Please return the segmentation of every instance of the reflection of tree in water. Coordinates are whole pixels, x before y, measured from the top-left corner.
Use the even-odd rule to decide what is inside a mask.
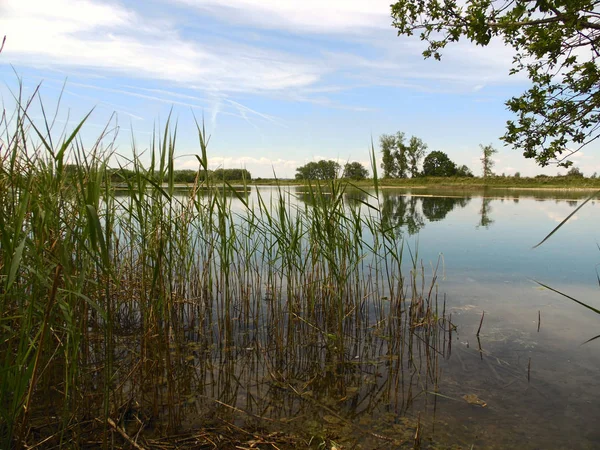
[[[463,208],[471,201],[471,197],[425,197],[422,201],[422,211],[429,221],[441,221],[446,217],[448,213],[458,206]]]
[[[492,199],[490,198],[482,197],[482,205],[480,211],[480,220],[477,227],[483,227],[488,228],[494,221],[490,216],[492,209],[490,204]]]
[[[420,229],[424,227],[424,221],[423,217],[417,208],[418,201],[418,197],[397,195],[383,192],[383,199],[381,208],[382,220],[385,226],[389,228],[396,228],[405,227],[410,235],[416,234]]]
[[[345,199],[348,205],[357,206],[365,203],[376,204],[376,199],[370,196],[365,192],[358,189],[348,189],[345,194]]]

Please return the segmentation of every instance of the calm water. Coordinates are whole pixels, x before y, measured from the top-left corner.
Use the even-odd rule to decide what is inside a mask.
[[[438,274],[439,293],[445,295],[447,312],[456,326],[450,356],[442,360],[438,394],[428,396],[430,406],[424,416],[407,408],[401,421],[417,421],[430,436],[421,446],[473,448],[600,448],[600,430],[596,427],[600,413],[600,339],[581,346],[584,341],[600,334],[600,316],[551,291],[539,287],[532,279],[547,284],[599,308],[596,266],[600,260],[597,227],[600,205],[591,201],[556,234],[539,248],[531,249],[586,197],[587,193],[490,190],[483,192],[440,192],[421,190],[404,191],[388,189],[380,193],[383,217],[402,234],[413,255],[426,266],[435,265],[442,254],[443,265]],[[369,417],[361,417],[359,424],[380,433],[400,433],[398,411],[380,404]],[[388,448],[392,444],[361,434],[361,448]],[[290,188],[292,199],[303,200],[301,188]],[[348,195],[372,202],[365,194],[358,192]],[[476,334],[484,310],[485,315],[478,340]],[[263,196],[268,196],[271,188],[259,188]],[[406,436],[406,446],[415,444]],[[256,187],[250,197],[256,197]]]

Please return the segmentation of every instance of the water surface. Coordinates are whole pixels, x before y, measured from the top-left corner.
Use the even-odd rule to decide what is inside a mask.
[[[435,266],[441,255],[443,263],[438,272],[439,294],[445,298],[446,309],[457,328],[452,337],[451,351],[442,360],[437,393],[426,393],[416,400],[430,405],[424,409],[399,411],[397,406],[381,404],[374,408],[369,417],[362,417],[362,424],[387,435],[400,434],[399,419],[416,421],[430,432],[422,445],[445,446],[458,445],[464,448],[599,448],[600,439],[595,420],[599,415],[600,340],[580,345],[600,333],[600,316],[533,282],[537,280],[597,307],[598,282],[595,265],[600,261],[596,223],[600,217],[600,205],[590,202],[548,241],[538,248],[532,248],[590,194],[584,192],[487,190],[479,192],[384,189],[378,198],[384,220],[404,236],[408,250],[404,255],[405,261],[413,258],[426,267]],[[386,447],[381,441],[363,434],[360,439],[364,448]],[[348,196],[376,205],[376,199],[361,192],[350,192]],[[293,197],[301,203],[303,188],[292,188]],[[478,340],[476,334],[484,311],[485,315]],[[404,445],[415,445],[405,436]],[[258,188],[266,196],[270,188]]]

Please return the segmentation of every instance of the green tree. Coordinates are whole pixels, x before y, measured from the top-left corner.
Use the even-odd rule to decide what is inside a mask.
[[[249,171],[245,169],[221,169],[214,170],[211,175],[213,179],[223,181],[223,180],[230,181],[237,181],[246,180],[248,181],[252,179],[251,175]]]
[[[367,169],[359,162],[345,163],[343,174],[343,177],[355,180],[362,180],[368,177],[369,173]]]
[[[458,167],[456,171],[456,176],[461,177],[474,177],[474,175],[470,168],[465,165],[461,165],[463,166]]]
[[[482,152],[482,157],[480,158],[482,162],[482,169],[483,177],[486,178],[494,175],[493,170],[492,170],[495,163],[492,158],[495,153],[497,153],[497,151],[491,144],[486,146],[480,145]]]
[[[407,174],[408,164],[406,146],[404,143],[405,137],[404,133],[398,131],[395,135],[385,135],[380,136],[380,142],[382,153],[382,162],[381,166],[384,172],[384,178],[406,178]]]
[[[450,159],[446,153],[439,151],[433,151],[425,157],[423,164],[423,176],[446,177],[455,176],[457,172],[456,164],[452,161]]]
[[[380,143],[382,154],[382,160],[381,167],[383,170],[383,178],[397,178],[397,165],[395,155],[395,136],[389,135],[385,135],[380,136]]]
[[[569,177],[582,178],[584,177],[584,175],[580,169],[576,167],[572,167],[567,173],[568,178]]]
[[[408,165],[409,172],[411,173],[411,177],[415,177],[419,175],[418,165],[425,155],[427,149],[427,145],[419,138],[412,136],[406,149],[406,154]]]
[[[413,177],[418,176],[418,166],[425,154],[427,146],[422,140],[416,137],[412,136],[407,145],[404,132],[398,132],[394,135],[385,135],[380,136],[380,143],[382,154],[382,162],[381,166],[384,172],[384,178],[406,178],[409,174]]]
[[[337,178],[338,173],[340,169],[340,165],[336,162],[332,160],[321,160],[317,162],[310,162],[303,166],[297,168],[295,178],[301,180],[325,180]]]
[[[568,159],[572,154],[600,136],[600,68],[597,63],[600,52],[600,27],[599,0],[467,0],[459,2],[452,0],[400,0],[392,5],[393,26],[397,28],[399,35],[419,34],[421,40],[427,42],[423,57],[441,59],[441,53],[447,44],[465,38],[478,45],[486,46],[495,38],[516,50],[511,74],[522,72],[529,77],[532,86],[521,95],[507,100],[508,109],[516,114],[516,119],[508,122],[503,140],[522,152],[526,158],[533,158],[543,167],[554,161],[566,168],[572,164]]]

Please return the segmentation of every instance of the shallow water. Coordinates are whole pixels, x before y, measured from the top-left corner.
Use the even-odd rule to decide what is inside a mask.
[[[590,194],[581,192],[515,191],[450,192],[386,189],[380,196],[383,215],[403,233],[413,256],[427,267],[437,264],[439,255],[443,254],[443,267],[438,274],[439,294],[445,295],[446,309],[456,327],[449,354],[440,360],[441,373],[436,394],[429,390],[414,401],[414,406],[403,410],[388,397],[372,397],[375,404],[367,414],[357,414],[356,409],[333,402],[337,412],[352,418],[353,425],[398,438],[394,445],[415,445],[410,435],[421,426],[423,435],[422,446],[457,446],[468,448],[599,448],[600,439],[595,419],[599,416],[600,339],[581,346],[584,341],[600,334],[600,316],[569,300],[536,284],[535,279],[598,308],[596,266],[600,260],[596,225],[600,216],[600,205],[590,202],[548,241],[536,249],[531,249]],[[387,448],[387,442],[363,432],[356,437],[363,448]],[[367,389],[361,385],[358,397],[368,399]],[[375,201],[362,193],[354,193],[365,202]],[[479,338],[476,334],[485,310]],[[269,187],[260,191],[267,196]]]
[[[358,277],[376,277],[365,284],[352,285],[344,317],[338,321],[327,308],[336,288],[318,281],[324,266],[314,266],[296,285],[297,305],[286,297],[286,275],[279,271],[278,258],[258,259],[248,266],[237,253],[234,266],[243,281],[224,313],[222,290],[216,289],[217,300],[191,301],[179,311],[185,323],[183,335],[168,344],[174,373],[156,374],[154,395],[165,397],[163,415],[182,417],[182,431],[203,429],[213,421],[264,436],[273,431],[299,435],[310,448],[599,448],[600,440],[595,421],[599,414],[600,339],[580,345],[600,333],[600,316],[538,284],[534,279],[599,308],[596,266],[600,259],[595,226],[600,215],[600,205],[590,201],[551,239],[538,248],[532,248],[590,194],[580,191],[383,189],[376,198],[374,191],[346,191],[345,200],[365,214],[379,214],[386,227],[404,239],[403,275],[409,278],[414,266],[424,268],[423,295],[431,314],[408,319],[413,305],[388,291],[386,262],[370,269],[379,256],[364,255]],[[291,217],[315,200],[301,187],[285,187],[285,208]],[[261,201],[277,210],[277,187],[252,187],[244,196],[251,208]],[[139,411],[149,429],[159,424],[161,413]],[[233,194],[231,211],[240,213],[242,229],[247,208]],[[304,292],[319,299],[317,310],[308,307]],[[428,295],[430,278],[436,276],[435,288]],[[136,434],[140,426],[132,420],[130,434]],[[363,238],[366,243],[373,238],[365,228]],[[170,375],[173,389],[169,394],[166,379]],[[137,342],[128,343],[135,355]],[[310,291],[312,283],[323,291]],[[264,264],[271,274],[264,278]]]

